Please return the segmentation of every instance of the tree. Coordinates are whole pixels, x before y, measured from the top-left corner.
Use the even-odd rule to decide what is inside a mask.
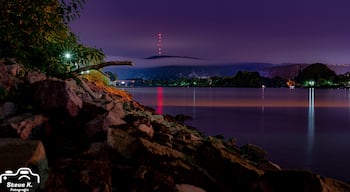
[[[36,68],[42,71],[55,75],[64,73],[72,68],[75,64],[82,65],[90,64],[92,62],[96,63],[103,60],[104,56],[103,51],[92,48],[86,47],[79,43],[78,39],[69,29],[68,23],[79,16],[81,10],[86,0],[42,0],[38,1],[26,0],[0,0],[0,58],[14,58],[21,62],[27,67]],[[68,60],[64,56],[64,51],[69,51],[74,52],[74,56]]]
[[[118,75],[110,71],[106,71],[105,73],[109,78],[111,81],[115,81],[118,80]]]
[[[240,87],[260,87],[261,85],[261,81],[260,74],[257,72],[239,71],[234,78],[235,86]]]
[[[312,64],[303,69],[298,75],[297,80],[298,78],[299,83],[304,84],[308,82],[309,81],[314,81],[316,84],[316,86],[332,86],[332,85],[337,77],[336,73],[327,67],[327,65],[320,63],[314,63],[316,64]]]

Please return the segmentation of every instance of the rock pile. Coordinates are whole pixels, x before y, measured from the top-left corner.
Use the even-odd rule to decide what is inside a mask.
[[[81,191],[132,192],[136,191],[153,192],[170,191],[183,192],[239,191],[246,192],[296,191],[350,191],[350,186],[342,182],[305,171],[282,170],[279,166],[265,159],[266,152],[259,147],[251,144],[240,147],[235,145],[235,139],[227,140],[219,137],[205,136],[195,129],[186,125],[175,117],[156,114],[154,110],[142,105],[128,97],[127,93],[98,86],[81,78],[64,80],[48,77],[39,73],[16,67],[20,74],[11,72],[15,66],[6,66],[0,61],[0,77],[4,77],[0,82],[0,88],[6,92],[6,98],[0,101],[0,172],[10,169],[14,170],[20,167],[30,167],[41,175],[42,182],[36,191]]]

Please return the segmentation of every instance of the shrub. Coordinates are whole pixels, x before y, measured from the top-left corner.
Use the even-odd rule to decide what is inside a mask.
[[[103,74],[104,73],[98,70],[91,70],[87,72],[84,72],[82,76],[90,81],[91,81],[97,84],[98,85],[107,86],[109,85],[109,81],[108,77],[107,77]]]

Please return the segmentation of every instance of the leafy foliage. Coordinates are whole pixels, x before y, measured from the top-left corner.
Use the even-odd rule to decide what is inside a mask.
[[[78,65],[84,65],[97,63],[103,60],[104,56],[101,50],[86,47],[79,43],[77,38],[69,29],[68,23],[78,17],[83,6],[87,0],[42,0],[38,1],[24,0],[0,0],[0,57],[15,58],[26,66],[31,68],[35,68],[53,75],[63,74],[73,68],[75,63]],[[63,57],[62,53],[69,49],[74,53],[74,57],[68,60]]]
[[[111,81],[115,81],[118,80],[118,75],[109,71],[106,71],[105,73],[109,78]]]
[[[258,72],[240,71],[239,71],[234,78],[235,84],[235,86],[240,87],[260,87],[262,83],[261,82],[260,75]]]
[[[238,87],[261,87],[262,83],[262,78],[258,72],[240,71],[239,70],[235,76],[224,77],[220,78],[219,77],[213,78],[213,86],[219,86]]]
[[[86,4],[86,0],[69,0],[71,1],[60,0],[62,6],[61,7],[61,13],[62,13],[64,17],[63,18],[65,21],[67,23],[73,20],[78,18],[82,9],[84,4]]]
[[[342,85],[340,86],[346,87],[350,87],[350,72],[348,72],[344,74],[338,76],[339,80],[339,83]]]
[[[87,73],[84,73],[83,76],[84,78],[88,79],[88,80],[93,82],[98,85],[102,85],[107,86],[109,85],[109,79],[103,74],[104,73],[98,70],[91,70]]]
[[[337,81],[337,77],[336,73],[327,67],[327,65],[320,63],[316,63],[310,65],[304,69],[299,73],[297,78],[300,83],[306,82],[309,81],[315,81],[316,85],[319,86],[329,86],[336,82]]]

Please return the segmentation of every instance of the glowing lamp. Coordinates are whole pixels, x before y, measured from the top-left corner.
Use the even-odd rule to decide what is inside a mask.
[[[64,57],[67,59],[71,59],[72,58],[72,54],[68,52],[64,54]]]
[[[316,85],[315,84],[315,81],[311,80],[310,82],[309,80],[309,85],[312,86]]]

